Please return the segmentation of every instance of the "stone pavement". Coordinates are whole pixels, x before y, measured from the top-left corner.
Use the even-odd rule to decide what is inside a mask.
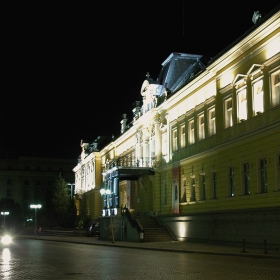
[[[98,239],[98,237],[74,236],[66,236],[62,237],[58,236],[45,236],[37,237],[33,235],[16,235],[13,239],[36,239],[52,241],[64,242],[82,244],[86,244],[100,246],[108,246],[129,248],[149,250],[169,251],[185,253],[208,254],[231,256],[253,257],[256,258],[269,258],[280,259],[280,248],[270,249],[265,250],[265,249],[246,248],[244,253],[243,248],[230,246],[216,245],[205,243],[183,242],[178,241],[160,242],[145,242],[137,243],[131,242],[117,241],[113,243],[109,241],[103,241]]]

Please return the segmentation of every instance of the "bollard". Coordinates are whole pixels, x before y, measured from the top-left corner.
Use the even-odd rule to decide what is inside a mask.
[[[267,242],[265,238],[264,243],[264,253],[267,254]]]

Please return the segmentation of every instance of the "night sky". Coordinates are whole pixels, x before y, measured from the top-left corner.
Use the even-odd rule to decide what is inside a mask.
[[[1,55],[1,129],[0,146],[2,156],[16,155],[77,158],[81,152],[80,140],[92,142],[99,136],[119,135],[121,116],[125,112],[131,119],[133,104],[137,100],[141,101],[140,89],[147,72],[156,80],[161,69],[161,63],[173,52],[205,55],[209,57],[215,56],[253,26],[252,20],[253,12],[259,10],[263,17],[278,5],[279,1],[265,1],[261,4],[241,1],[218,1],[225,6],[218,6],[211,2],[179,0],[168,1],[152,0],[132,0],[104,1],[68,1],[37,1],[31,5],[24,1],[14,2],[2,10],[1,37],[2,50]]]

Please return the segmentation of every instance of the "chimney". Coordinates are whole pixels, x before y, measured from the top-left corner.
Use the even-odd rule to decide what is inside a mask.
[[[126,128],[127,119],[127,115],[125,114],[123,114],[122,117],[123,118],[121,122],[120,121],[121,125],[121,134],[125,132]]]

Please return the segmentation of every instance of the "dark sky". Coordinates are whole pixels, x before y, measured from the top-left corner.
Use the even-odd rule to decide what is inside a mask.
[[[2,10],[1,37],[2,50],[1,55],[1,131],[1,150],[6,154],[13,150],[21,155],[32,156],[56,156],[77,158],[80,153],[80,139],[93,141],[100,135],[119,135],[121,115],[126,112],[130,117],[134,101],[141,100],[140,89],[148,70],[153,80],[157,78],[161,69],[161,63],[173,52],[207,55],[212,58],[235,40],[252,26],[252,14],[258,10],[264,16],[278,5],[278,1],[265,1],[258,5],[258,1],[247,3],[243,1],[219,1],[223,6],[216,5],[211,2],[179,0],[168,1],[152,0],[132,0],[110,1],[79,1],[75,4],[71,1],[37,1],[31,5],[24,1],[14,2]]]

